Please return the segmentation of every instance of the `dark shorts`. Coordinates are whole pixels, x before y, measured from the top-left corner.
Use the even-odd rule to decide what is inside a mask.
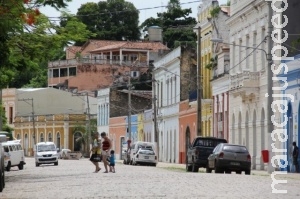
[[[92,154],[90,158],[90,161],[95,162],[100,162],[101,160],[101,159],[100,157],[100,161],[95,161],[95,158],[99,156],[98,154]]]
[[[110,163],[109,166],[115,166],[115,163]]]

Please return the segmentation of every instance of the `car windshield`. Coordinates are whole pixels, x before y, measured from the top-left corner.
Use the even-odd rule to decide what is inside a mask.
[[[219,144],[222,143],[226,143],[226,140],[218,139],[198,139],[195,145],[195,146],[208,147],[215,147]]]
[[[141,150],[140,149],[139,154],[154,155],[155,155],[154,151],[152,150]]]
[[[37,150],[39,152],[51,151],[55,151],[56,149],[55,150],[55,145],[51,144],[53,145],[48,145],[44,144],[46,145],[38,145]]]
[[[139,144],[138,149],[154,150],[152,148],[152,146],[146,146],[140,145]]]
[[[242,146],[230,145],[225,146],[223,147],[223,151],[233,152],[240,153],[247,153],[248,151],[246,147]]]

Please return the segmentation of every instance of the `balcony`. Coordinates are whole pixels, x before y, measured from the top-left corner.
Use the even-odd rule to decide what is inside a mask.
[[[233,95],[234,97],[241,96],[243,99],[244,100],[247,98],[251,99],[255,97],[258,93],[259,89],[260,77],[260,73],[258,72],[243,71],[242,73],[234,74],[236,75],[231,75],[230,80],[231,78],[230,87],[230,91]]]
[[[142,61],[136,60],[132,61],[128,60],[125,61],[104,59],[94,59],[85,58],[81,59],[77,59],[63,60],[53,61],[48,63],[48,68],[57,68],[64,67],[75,66],[83,64],[87,64],[106,65],[111,65],[130,66],[145,67],[149,65],[147,61]]]

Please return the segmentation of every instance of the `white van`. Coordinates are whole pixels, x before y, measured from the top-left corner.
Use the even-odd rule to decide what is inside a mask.
[[[40,166],[42,164],[50,164],[54,163],[55,166],[59,165],[58,164],[58,156],[59,158],[58,150],[60,149],[57,149],[55,143],[53,142],[40,142],[35,145],[34,152],[35,161],[36,167]]]
[[[5,186],[5,176],[4,169],[5,171],[4,160],[4,153],[2,145],[3,142],[6,142],[6,136],[4,135],[0,135],[0,192],[2,192]]]
[[[150,149],[154,151],[155,151],[155,147],[154,143],[150,142],[146,142],[138,141],[136,142],[135,142],[131,145],[130,150],[130,163],[132,166],[133,160],[133,159],[135,155],[138,151],[140,148],[145,149]]]
[[[11,167],[18,166],[19,170],[23,170],[25,164],[24,150],[23,150],[19,140],[15,140],[11,141],[3,142],[2,145],[4,150],[5,160],[5,165],[6,171],[10,171]]]

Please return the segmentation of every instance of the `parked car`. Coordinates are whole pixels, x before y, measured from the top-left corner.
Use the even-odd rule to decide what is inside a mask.
[[[2,143],[6,141],[6,136],[4,135],[0,135],[0,192],[2,192],[5,186],[5,173],[4,158],[4,151],[2,145]]]
[[[133,161],[132,164],[135,165],[143,165],[156,166],[157,164],[157,157],[153,149],[145,148],[140,148],[137,152],[133,157]]]
[[[55,144],[52,142],[40,142],[38,143],[37,143],[34,150],[35,150],[34,157],[35,155],[35,161],[36,167],[40,166],[40,164],[50,164],[54,163],[55,166],[59,165],[58,164],[58,155],[57,151],[60,149],[57,149]]]
[[[23,150],[19,140],[15,140],[11,141],[3,142],[2,145],[4,150],[5,158],[5,165],[6,171],[10,171],[11,167],[14,167],[16,166],[20,169],[18,170],[23,170],[25,163],[26,165],[25,161],[24,150]]]
[[[246,147],[241,145],[236,145],[224,143],[220,144],[214,149],[212,154],[208,157],[208,166],[206,170],[207,173],[211,173],[213,169],[214,171],[215,169],[215,173],[230,173],[234,170],[237,174],[241,174],[242,171],[244,171],[246,175],[250,175],[251,171],[251,157]]]
[[[207,167],[208,159],[209,155],[213,153],[214,148],[220,143],[226,143],[228,142],[224,139],[217,138],[213,137],[196,137],[190,145],[187,151],[186,162],[186,171],[188,172],[192,171],[193,172],[198,172],[199,168],[201,167],[205,168]]]
[[[146,142],[139,141],[135,142],[131,145],[129,150],[126,151],[127,154],[124,159],[124,164],[131,164],[132,166],[133,162],[133,159],[139,149],[147,149],[151,150],[155,152],[155,147],[154,143],[150,142]]]
[[[61,149],[61,151],[59,153],[59,159],[66,159],[68,157],[67,154],[68,152],[72,152],[71,151],[70,149]]]

